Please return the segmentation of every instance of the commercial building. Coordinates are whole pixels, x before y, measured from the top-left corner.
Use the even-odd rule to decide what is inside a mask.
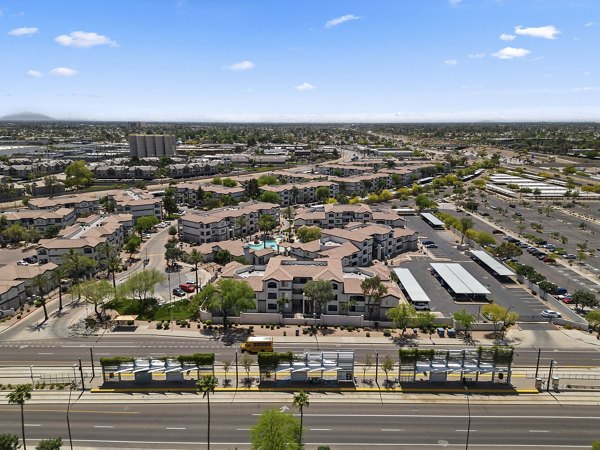
[[[131,158],[162,157],[167,157],[175,155],[176,140],[175,136],[171,135],[129,135],[130,156]]]

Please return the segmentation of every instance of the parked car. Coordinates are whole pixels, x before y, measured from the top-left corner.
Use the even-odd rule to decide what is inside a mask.
[[[515,212],[515,214],[516,216],[521,217],[522,215],[523,214],[519,212]]]
[[[514,204],[509,204],[508,206],[511,208],[516,208],[516,205]]]
[[[556,294],[561,295],[566,295],[568,294],[568,290],[566,288],[562,287],[557,287],[555,291]]]
[[[480,214],[482,215],[480,216],[488,217],[486,216],[490,216],[490,214],[486,212],[484,212]]]
[[[179,288],[184,291],[188,293],[192,293],[196,291],[196,287],[194,284],[188,283],[184,283],[179,285]]]
[[[575,260],[577,258],[576,255],[572,254],[566,254],[562,256],[564,259],[571,260]]]
[[[438,248],[438,245],[432,242],[432,243],[424,245],[426,249],[427,248]]]
[[[424,245],[433,244],[434,242],[435,241],[427,240],[425,241],[423,241],[422,244]]]
[[[560,313],[557,312],[552,310],[544,310],[541,312],[541,316],[547,318],[558,318],[562,317]]]
[[[180,297],[184,297],[186,294],[181,288],[177,287],[178,288],[174,288],[172,292],[173,292],[174,295]]]
[[[564,303],[569,304],[573,302],[573,300],[569,293],[564,295],[558,295],[558,299],[559,299]]]
[[[544,257],[543,262],[550,264],[552,264],[556,263],[556,260],[553,258],[549,256],[545,256],[547,257]]]
[[[17,262],[17,265],[22,266],[28,266],[29,264],[29,263],[23,260],[21,260]]]
[[[503,234],[505,233],[501,230],[495,229],[491,232],[494,234]],[[508,241],[511,242],[513,241]],[[514,239],[513,237],[512,239]]]

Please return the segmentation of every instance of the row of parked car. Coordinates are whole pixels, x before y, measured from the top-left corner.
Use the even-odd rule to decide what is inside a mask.
[[[545,241],[540,242],[538,247],[533,246],[525,242],[520,241],[520,240],[510,236],[506,237],[507,241],[515,244],[524,249],[533,256],[547,263],[553,263],[557,261],[541,249],[547,250],[550,252],[554,252],[558,249],[554,244],[550,244]],[[562,255],[562,258],[569,260],[576,259],[576,255],[567,253]]]

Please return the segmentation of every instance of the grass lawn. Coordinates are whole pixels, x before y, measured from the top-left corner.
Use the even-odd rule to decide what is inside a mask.
[[[193,304],[190,300],[185,299],[173,302],[171,305],[167,304],[160,306],[157,305],[156,300],[152,299],[148,300],[148,306],[145,312],[141,313],[141,301],[133,299],[116,299],[106,304],[106,308],[115,310],[120,314],[136,314],[140,320],[156,320],[156,321],[188,319],[197,313],[197,304]]]

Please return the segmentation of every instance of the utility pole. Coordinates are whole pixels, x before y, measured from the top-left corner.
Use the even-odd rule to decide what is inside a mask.
[[[547,383],[547,392],[551,391],[550,390],[550,386],[552,377],[552,374],[555,362],[556,361],[552,360],[550,361],[550,365]]]
[[[538,376],[539,368],[540,363],[541,349],[542,348],[538,349],[538,353],[536,367],[535,377],[537,380]]]
[[[379,363],[378,352],[376,352],[376,368],[375,381],[378,386],[379,386],[378,381],[378,365]]]
[[[468,411],[468,416],[467,433],[465,446],[465,450],[468,450],[469,444],[470,433],[471,421],[471,417],[470,404],[468,387],[464,386],[465,392],[466,390],[466,395]]]
[[[238,373],[238,354],[236,349],[235,358],[235,362],[236,380],[236,388],[238,388],[238,382],[239,378]]]
[[[93,353],[93,347],[90,347],[90,355],[92,371],[92,379],[96,378],[95,377],[95,369]]]
[[[81,379],[82,387],[82,393],[85,389],[84,382],[84,378],[82,366],[82,362],[80,358],[79,359],[79,370]]]

